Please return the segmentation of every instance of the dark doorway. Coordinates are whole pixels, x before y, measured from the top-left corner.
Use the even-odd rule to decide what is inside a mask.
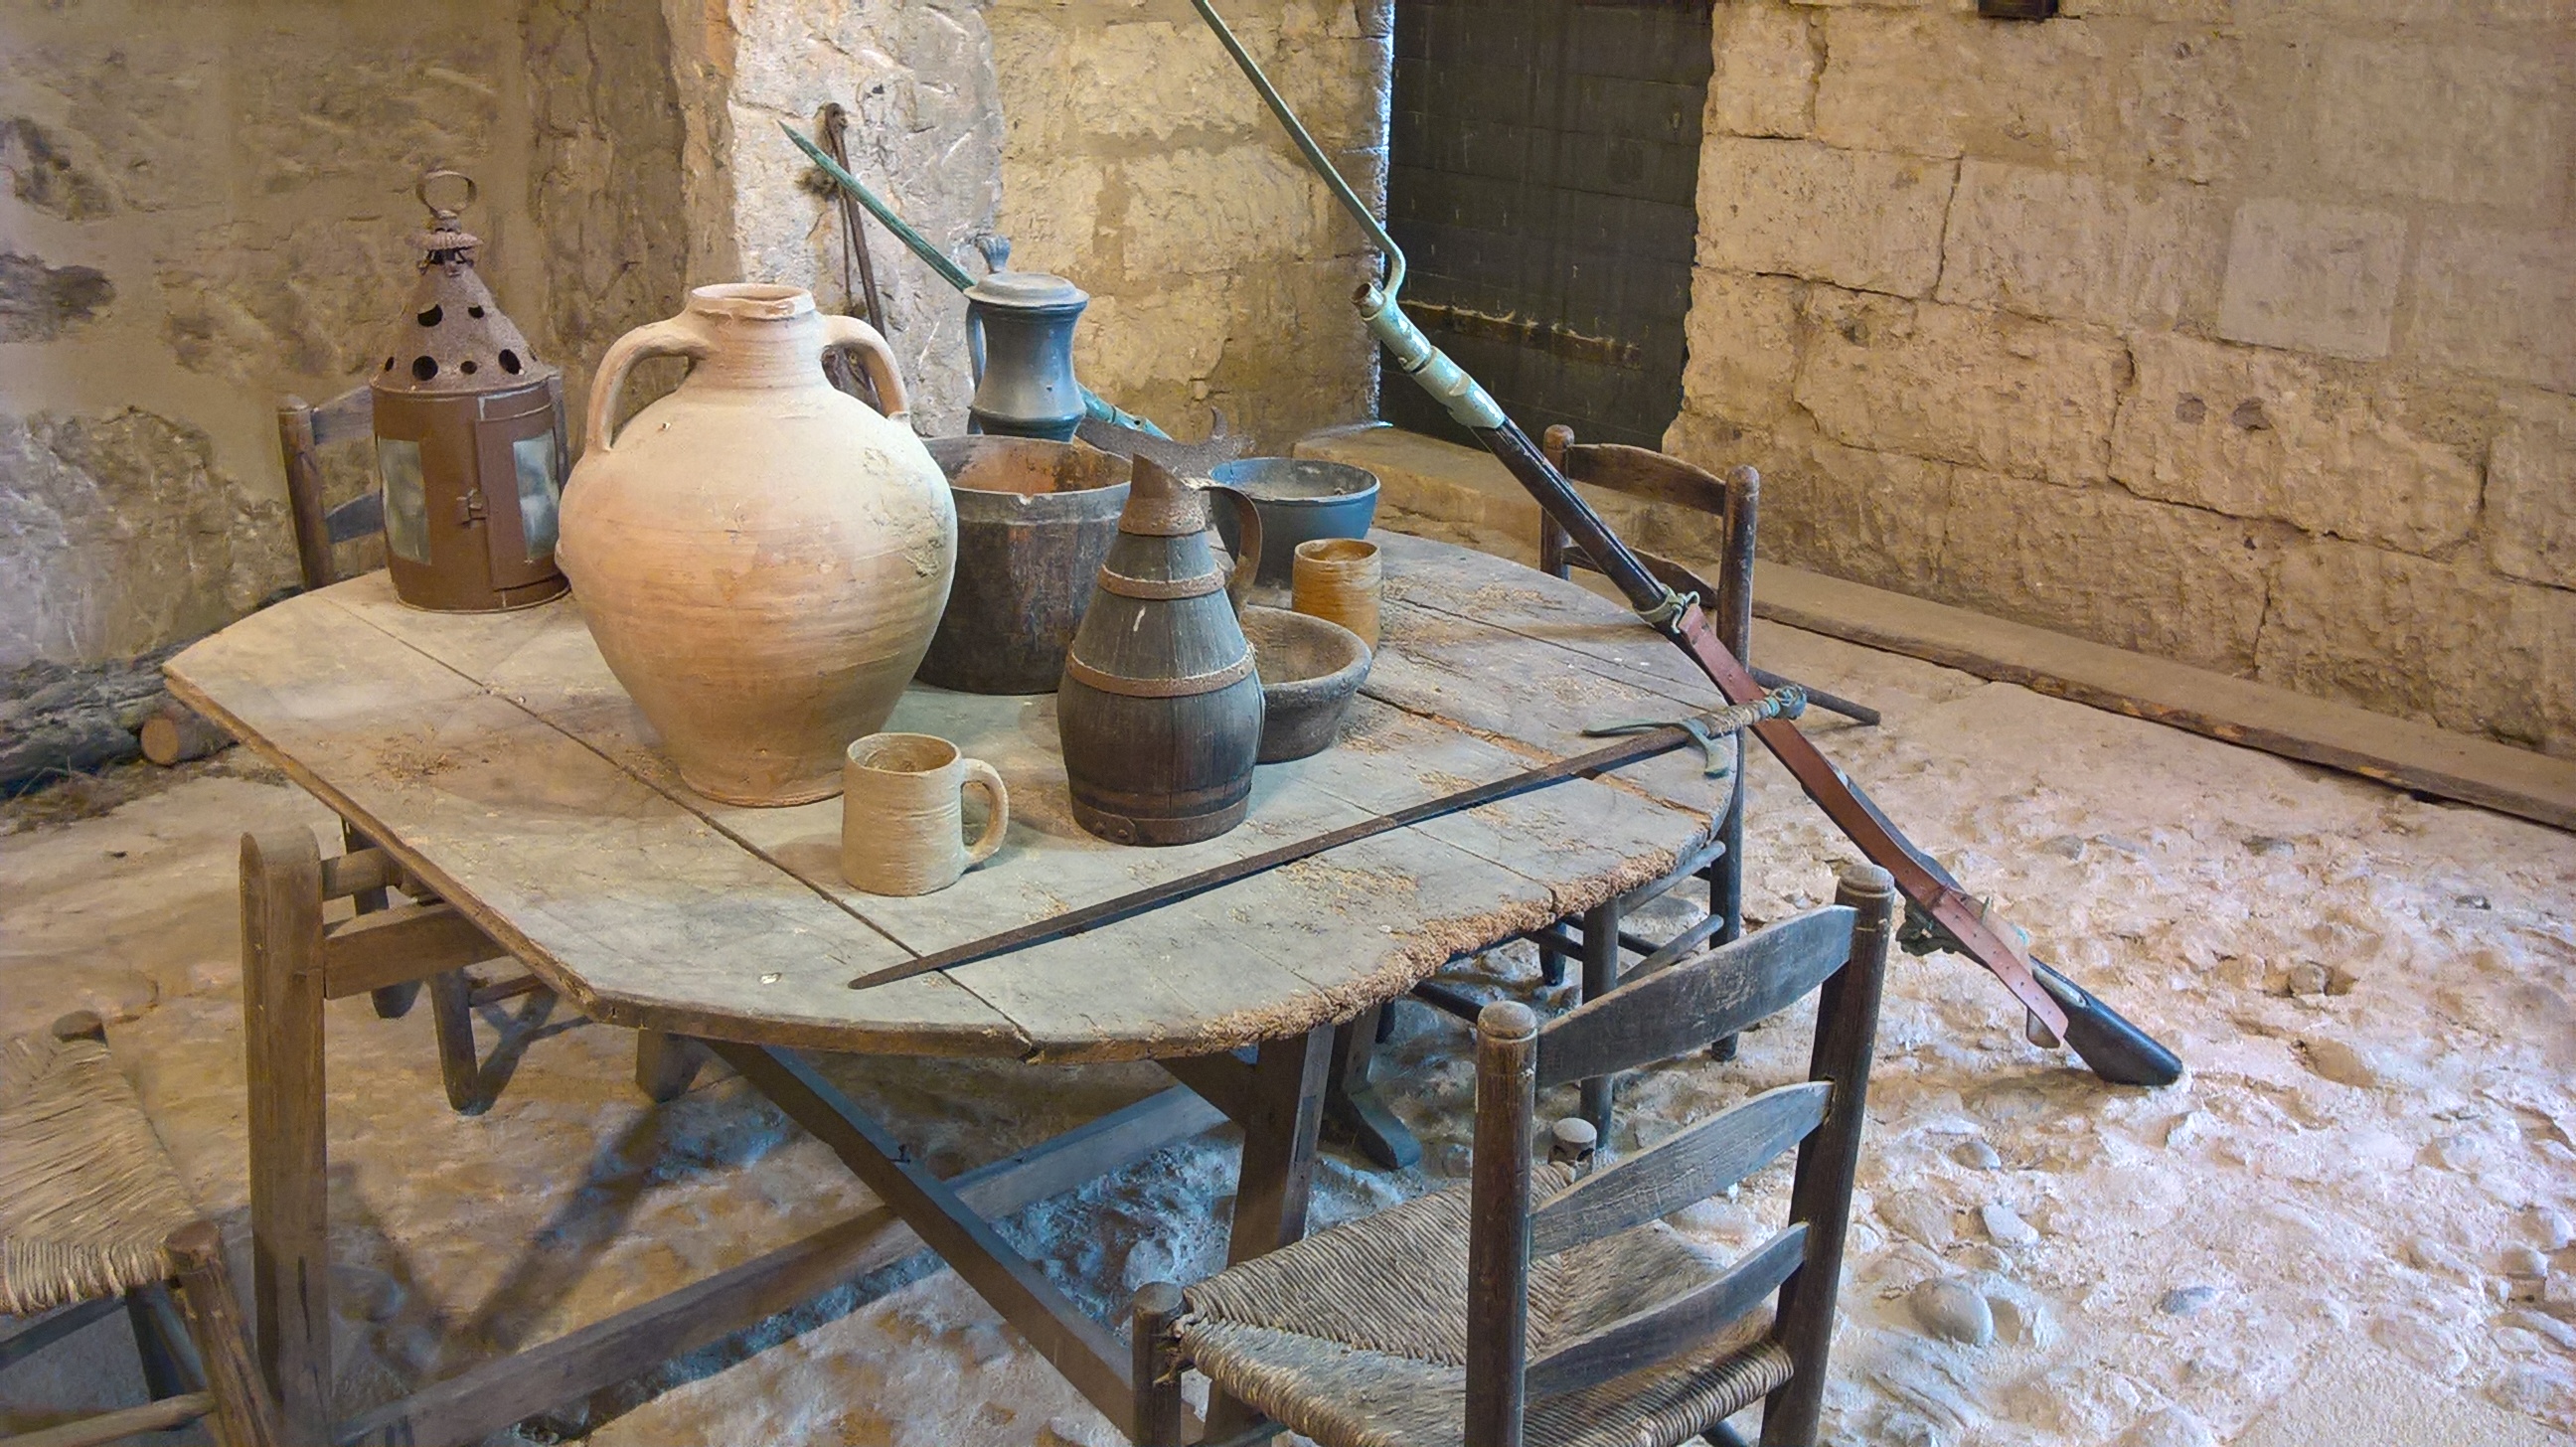
[[[1656,447],[1679,406],[1696,221],[1695,188],[1704,98],[1712,64],[1709,3],[1617,4],[1556,0],[1396,0],[1388,227],[1412,264],[1403,299],[1417,324],[1486,386],[1533,438],[1552,423],[1570,423],[1582,439]],[[1417,387],[1391,376],[1381,390],[1381,416],[1404,428],[1471,443]]]

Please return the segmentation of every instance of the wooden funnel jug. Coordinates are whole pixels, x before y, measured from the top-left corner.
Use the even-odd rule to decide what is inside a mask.
[[[1134,462],[1130,494],[1089,605],[1069,650],[1058,694],[1058,722],[1075,818],[1088,831],[1118,843],[1162,846],[1195,842],[1224,834],[1244,819],[1263,723],[1263,692],[1236,611],[1259,563],[1260,521],[1247,496],[1221,486],[1196,489],[1143,455]],[[1208,516],[1208,497],[1223,497],[1236,511],[1244,547],[1230,574],[1221,568]]]

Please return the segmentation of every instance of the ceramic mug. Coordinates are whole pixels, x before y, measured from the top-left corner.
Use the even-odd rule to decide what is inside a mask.
[[[915,896],[942,890],[998,850],[1008,827],[1008,797],[1002,779],[988,763],[965,757],[947,740],[924,734],[890,732],[870,735],[848,745],[843,770],[842,872],[851,885],[872,895]],[[984,790],[991,810],[982,835],[970,845],[963,839],[962,794],[969,787]]]
[[[1295,550],[1292,569],[1292,610],[1334,622],[1357,634],[1374,650],[1379,643],[1382,572],[1379,545],[1369,541],[1326,537],[1301,543]]]

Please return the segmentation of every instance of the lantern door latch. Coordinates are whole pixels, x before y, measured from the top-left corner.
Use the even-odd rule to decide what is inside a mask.
[[[470,526],[483,522],[488,518],[483,491],[478,487],[469,489],[458,497],[458,521],[460,526]]]

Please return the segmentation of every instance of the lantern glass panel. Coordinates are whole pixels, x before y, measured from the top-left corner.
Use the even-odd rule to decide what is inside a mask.
[[[387,547],[395,554],[413,563],[428,564],[431,558],[420,442],[379,438],[377,445],[378,470],[384,490],[384,516]]]
[[[555,436],[551,433],[512,442],[512,451],[526,560],[534,561],[551,555],[557,543],[560,483],[557,473],[557,450]]]

